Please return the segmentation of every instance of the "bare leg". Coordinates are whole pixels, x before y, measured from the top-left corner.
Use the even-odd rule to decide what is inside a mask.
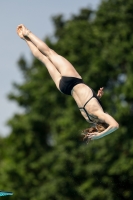
[[[81,78],[81,77],[71,63],[63,57],[59,55],[54,51],[48,47],[45,43],[36,36],[25,27],[23,26],[25,25],[20,25],[18,26],[22,29],[23,35],[28,37],[32,42],[39,50],[43,54],[50,60],[60,73],[63,76],[69,76],[74,77]]]
[[[25,40],[34,56],[42,62],[46,67],[51,77],[55,83],[58,89],[59,89],[59,84],[61,77],[61,75],[55,67],[46,56],[42,54],[30,40]]]
[[[23,36],[21,29],[17,29],[17,32],[20,37],[21,38],[25,40],[31,51],[33,55],[45,65],[51,77],[55,83],[58,89],[59,89],[59,84],[61,77],[61,75],[49,59],[39,51],[35,45],[26,37]]]

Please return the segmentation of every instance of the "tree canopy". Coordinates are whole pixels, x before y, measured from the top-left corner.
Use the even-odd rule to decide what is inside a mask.
[[[23,56],[18,60],[18,65],[25,81],[21,84],[14,83],[14,91],[9,94],[9,99],[17,102],[25,111],[21,114],[16,113],[8,123],[11,128],[11,132],[9,136],[5,138],[0,138],[1,149],[0,152],[0,188],[4,190],[10,190],[14,192],[12,199],[33,200],[97,200],[101,200],[105,199],[112,200],[124,200],[133,199],[132,184],[133,186],[133,135],[132,131],[133,127],[132,119],[133,115],[133,105],[132,101],[133,97],[132,87],[133,81],[132,77],[133,71],[133,36],[132,32],[133,10],[133,0],[107,0],[101,2],[99,8],[95,11],[89,8],[82,8],[77,15],[72,15],[69,19],[65,20],[63,15],[54,16],[52,19],[55,29],[52,37],[45,38],[44,41],[52,48],[71,62],[83,78],[84,82],[97,91],[101,87],[105,87],[105,92],[102,100],[105,111],[113,115],[120,125],[120,129],[106,137],[92,142],[88,145],[82,141],[81,134],[82,130],[88,127],[87,123],[82,117],[72,97],[61,94],[56,88],[47,71],[44,65],[33,57],[32,62],[29,64]]]

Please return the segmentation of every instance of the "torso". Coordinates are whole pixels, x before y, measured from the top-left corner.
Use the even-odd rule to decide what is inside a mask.
[[[72,95],[76,102],[79,108],[83,108],[86,102],[90,99],[90,101],[86,104],[85,109],[84,111],[84,109],[80,109],[80,111],[82,115],[86,120],[87,121],[90,123],[97,123],[104,122],[97,116],[99,116],[98,113],[104,112],[102,107],[98,101],[95,97],[91,98],[93,95],[92,89],[83,83],[79,84],[73,87],[72,94]],[[89,118],[87,115],[85,111],[86,110],[89,116]]]

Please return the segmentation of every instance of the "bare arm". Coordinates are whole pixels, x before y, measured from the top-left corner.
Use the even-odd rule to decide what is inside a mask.
[[[99,133],[97,132],[97,133],[95,133],[95,136],[94,136],[91,138],[92,140],[99,139],[117,130],[120,127],[117,125],[116,126],[111,126],[111,125],[106,129],[103,132]],[[94,134],[94,133],[93,133]]]
[[[119,128],[119,125],[113,117],[106,113],[104,113],[100,115],[100,117],[103,121],[104,120],[105,123],[109,124],[108,128],[101,132],[100,133],[98,132],[92,133],[94,134],[96,134],[91,137],[91,140],[99,139],[115,131]]]

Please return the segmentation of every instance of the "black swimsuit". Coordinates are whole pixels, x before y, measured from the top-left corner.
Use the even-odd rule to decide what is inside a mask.
[[[71,92],[74,86],[78,84],[83,83],[83,80],[79,78],[74,77],[70,77],[62,76],[62,77],[59,84],[59,88],[61,92],[67,95],[71,95]],[[93,121],[91,120],[89,115],[86,109],[85,108],[85,107],[89,101],[93,98],[96,98],[100,104],[102,106],[101,102],[94,91],[91,89],[93,94],[93,95],[84,105],[84,106],[79,108],[79,109],[84,111],[86,114],[90,122],[93,123]],[[92,116],[90,117],[93,117],[94,119],[98,119]]]
[[[71,92],[74,86],[78,84],[83,83],[83,80],[79,78],[74,77],[70,77],[62,76],[62,77],[60,81],[59,86],[61,92],[67,95],[71,95]]]

